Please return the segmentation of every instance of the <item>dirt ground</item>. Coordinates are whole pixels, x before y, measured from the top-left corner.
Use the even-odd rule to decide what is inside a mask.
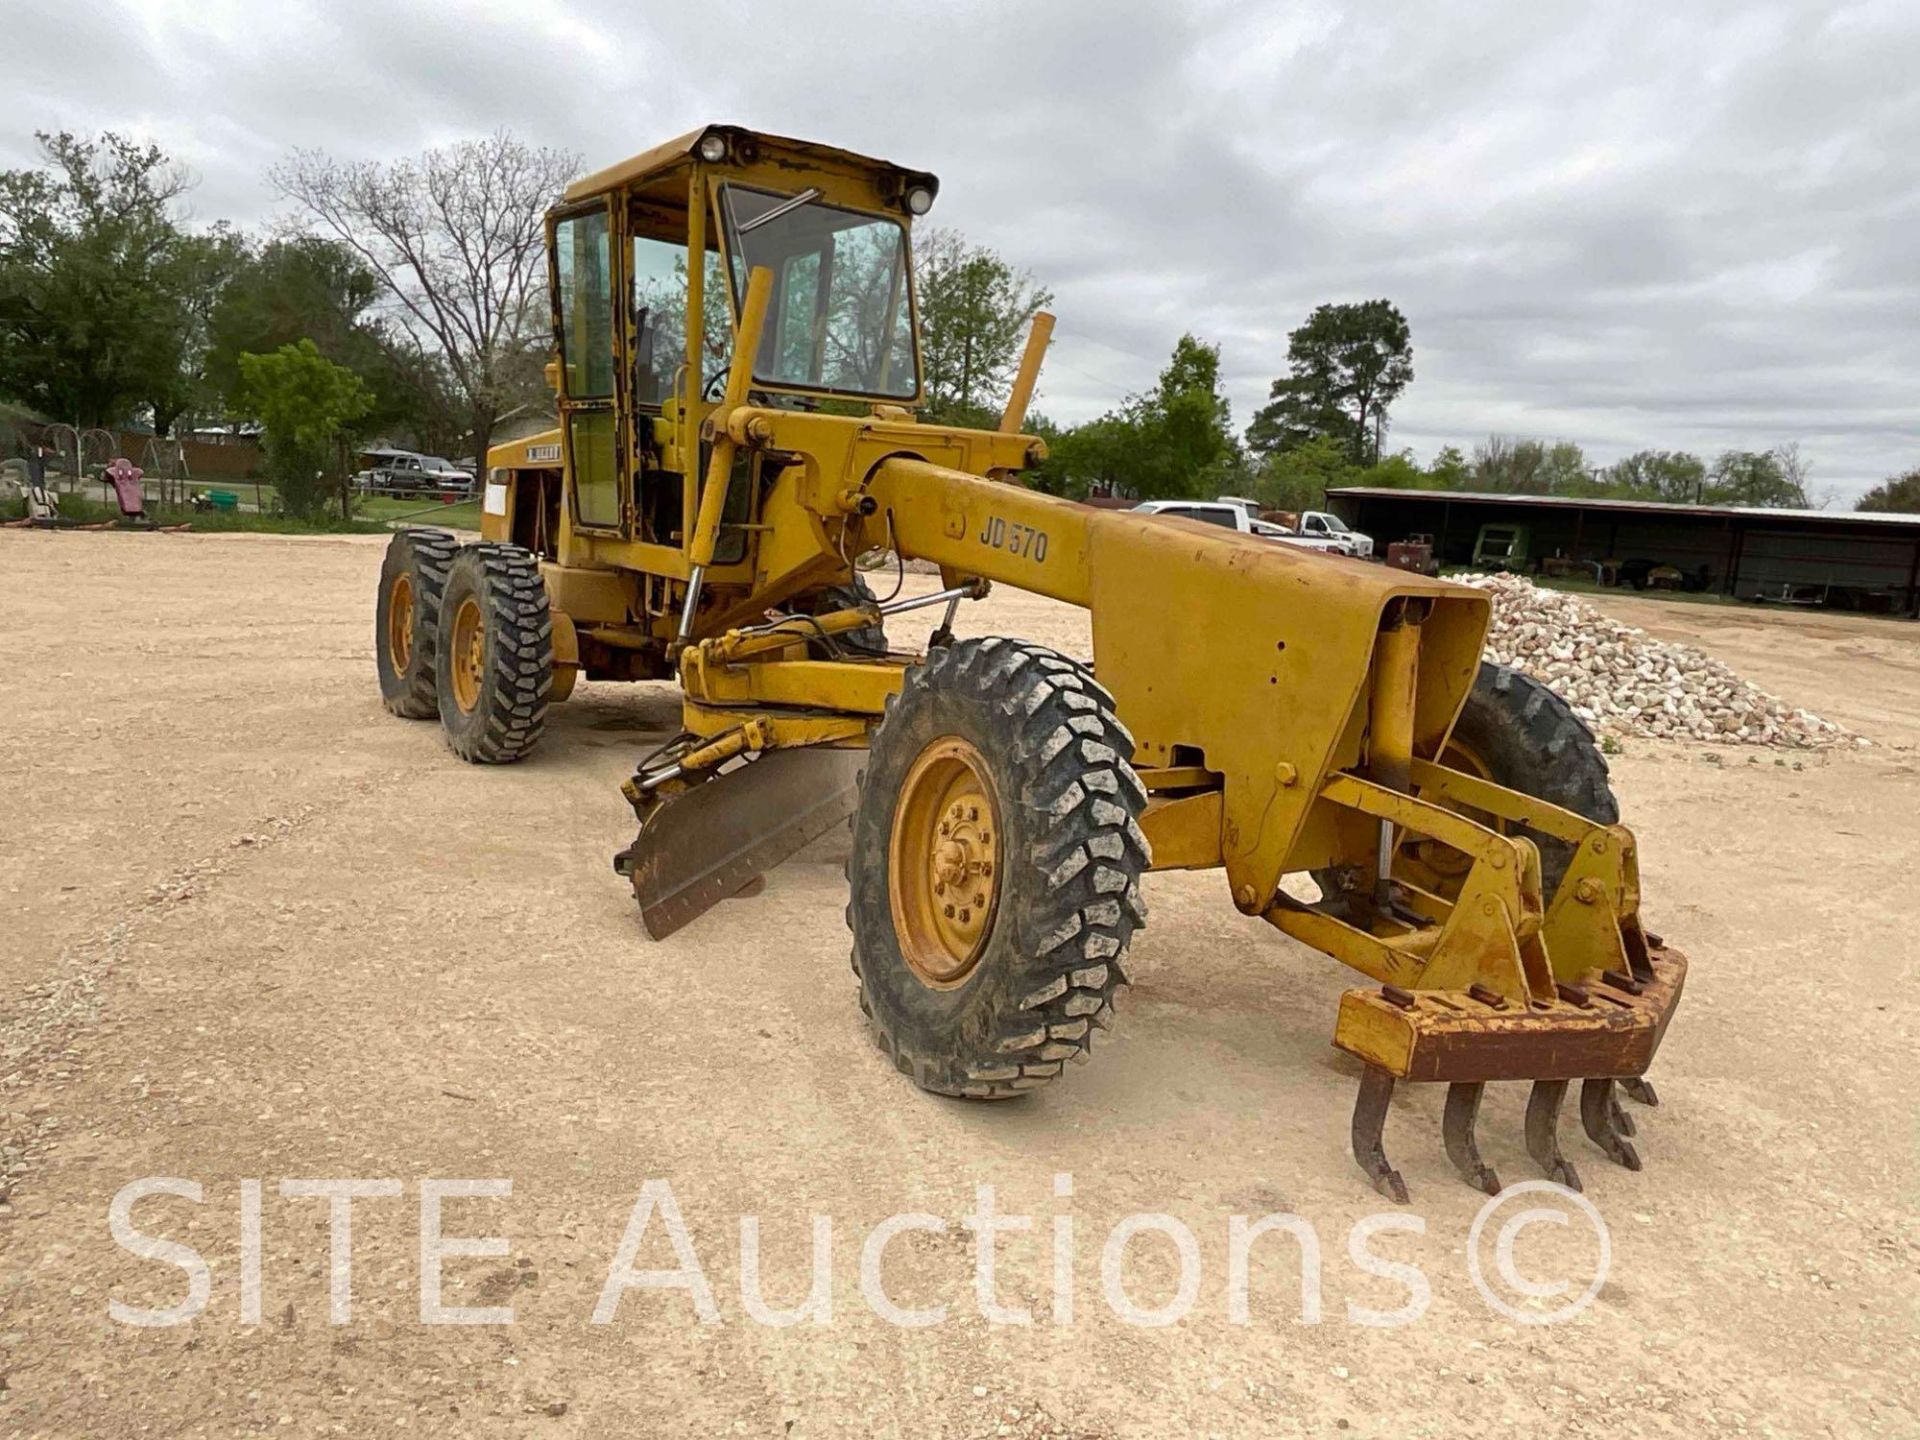
[[[841,841],[826,841],[664,944],[649,943],[609,858],[633,830],[616,785],[676,714],[669,688],[584,685],[526,764],[482,770],[455,761],[436,728],[383,713],[370,658],[379,540],[0,533],[7,684],[0,692],[0,1126],[11,1194],[0,1209],[0,1430],[10,1434],[1052,1435],[1911,1434],[1920,1431],[1920,1189],[1916,1188],[1920,821],[1920,626],[1621,600],[1607,609],[1719,655],[1762,685],[1872,736],[1874,748],[1819,758],[1631,742],[1613,766],[1625,816],[1642,837],[1649,922],[1693,958],[1691,985],[1655,1069],[1664,1104],[1639,1113],[1643,1174],[1608,1166],[1568,1115],[1562,1136],[1609,1231],[1612,1260],[1594,1304],[1561,1325],[1523,1325],[1495,1310],[1470,1279],[1467,1235],[1484,1198],[1457,1181],[1440,1150],[1438,1092],[1402,1093],[1387,1132],[1425,1230],[1376,1233],[1361,1253],[1417,1268],[1430,1303],[1390,1329],[1350,1314],[1412,1305],[1414,1285],[1348,1250],[1355,1223],[1382,1211],[1347,1150],[1355,1070],[1327,1044],[1346,973],[1233,911],[1217,875],[1155,875],[1117,1026],[1092,1063],[1025,1101],[987,1108],[925,1097],[884,1064],[860,1028],[842,921]],[[1197,1237],[1199,1293],[1186,1317],[1158,1329],[1124,1322],[1103,1295],[1102,1252],[1122,1216],[1165,1212]],[[667,1181],[720,1318],[702,1325],[687,1289],[629,1288],[606,1325],[592,1318],[644,1185]],[[511,1195],[444,1201],[445,1235],[506,1238],[511,1253],[445,1259],[444,1304],[513,1308],[511,1325],[422,1325],[422,1180],[510,1179]],[[196,1181],[202,1198],[143,1198],[131,1223],[205,1257],[211,1296],[190,1323],[151,1329],[113,1320],[108,1306],[174,1307],[190,1289],[183,1269],[114,1243],[109,1204],[143,1176]],[[792,1308],[807,1290],[810,1215],[829,1220],[832,1321],[771,1328],[742,1301],[740,1216],[759,1216],[765,1301]],[[1230,1216],[1301,1215],[1322,1251],[1319,1323],[1302,1323],[1300,1245],[1278,1233],[1253,1250],[1249,1323],[1230,1318]],[[328,1203],[280,1193],[283,1179],[391,1179],[401,1193],[353,1203],[350,1321],[330,1324]],[[948,1306],[944,1323],[906,1329],[881,1319],[860,1288],[862,1242],[889,1215],[942,1216],[947,1230],[907,1230],[884,1251],[884,1286],[898,1306]],[[1514,1243],[1520,1278],[1583,1287],[1596,1262],[1593,1231],[1534,1225]],[[1033,1226],[998,1238],[998,1304],[1032,1310],[1030,1326],[990,1322],[976,1296],[975,1186]],[[1083,617],[1028,597],[995,596],[963,625],[1084,648]],[[1127,1245],[1120,1281],[1143,1308],[1176,1292],[1175,1242],[1148,1232]],[[1482,1144],[1509,1182],[1534,1176],[1520,1144],[1520,1091],[1489,1096]],[[260,1324],[242,1310],[242,1181],[261,1180]],[[1053,1307],[1055,1225],[1070,1216],[1071,1323]],[[662,1208],[642,1235],[635,1269],[679,1266]]]

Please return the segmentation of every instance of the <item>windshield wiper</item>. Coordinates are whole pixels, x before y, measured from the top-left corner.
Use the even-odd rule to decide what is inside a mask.
[[[737,233],[743,235],[787,214],[796,209],[820,199],[822,194],[818,188],[810,187],[785,202],[753,218],[743,221],[736,221],[735,228]]]

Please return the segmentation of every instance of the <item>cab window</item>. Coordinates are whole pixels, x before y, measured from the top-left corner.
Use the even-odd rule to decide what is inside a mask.
[[[788,196],[728,184],[722,191],[736,310],[743,301],[748,270],[764,265],[773,276],[766,328],[753,364],[754,379],[776,387],[911,400],[920,390],[912,317],[911,278],[905,227],[890,217],[825,204],[815,189]]]
[[[553,270],[560,327],[559,335],[569,459],[577,520],[583,527],[618,529],[623,521],[617,458],[618,422],[612,404],[615,397],[615,315],[612,247],[609,212],[603,206],[557,220],[553,233]]]
[[[689,294],[686,241],[636,236],[631,243],[631,305],[635,342],[634,365],[634,396],[637,404],[657,407],[670,399],[686,355],[686,325]],[[704,288],[702,389],[725,369],[731,336],[731,323],[724,272],[718,253],[708,253]]]
[[[641,405],[659,406],[671,397],[675,377],[685,358],[685,325],[688,290],[686,245],[637,235],[632,242],[632,315],[635,335],[634,400]]]
[[[608,213],[602,208],[559,221],[555,229],[555,261],[561,324],[560,342],[567,399],[573,400],[611,399],[614,390],[613,301]]]

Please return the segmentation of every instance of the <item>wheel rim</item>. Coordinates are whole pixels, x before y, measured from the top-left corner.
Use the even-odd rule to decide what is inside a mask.
[[[463,713],[471,713],[477,707],[485,675],[484,628],[481,609],[476,598],[470,597],[463,600],[456,611],[451,641],[450,668],[456,702]]]
[[[971,744],[957,737],[943,737],[925,747],[903,781],[895,808],[889,844],[889,894],[894,926],[905,960],[922,983],[948,990],[965,982],[977,964],[991,930],[997,905],[998,853],[1001,843],[999,818],[985,760]]]
[[[411,663],[413,647],[414,610],[414,589],[411,576],[404,572],[395,577],[389,592],[388,641],[391,664],[396,675],[405,675]]]

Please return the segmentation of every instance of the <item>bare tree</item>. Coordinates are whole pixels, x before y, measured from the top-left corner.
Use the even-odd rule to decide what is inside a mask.
[[[353,250],[378,276],[391,298],[390,309],[399,330],[421,355],[439,360],[468,413],[477,464],[483,466],[494,426],[503,413],[528,400],[529,348],[542,348],[548,309],[545,301],[544,214],[580,166],[576,154],[526,145],[504,131],[391,162],[339,162],[317,151],[298,151],[270,172],[271,182],[300,209],[303,226],[322,230]]]

